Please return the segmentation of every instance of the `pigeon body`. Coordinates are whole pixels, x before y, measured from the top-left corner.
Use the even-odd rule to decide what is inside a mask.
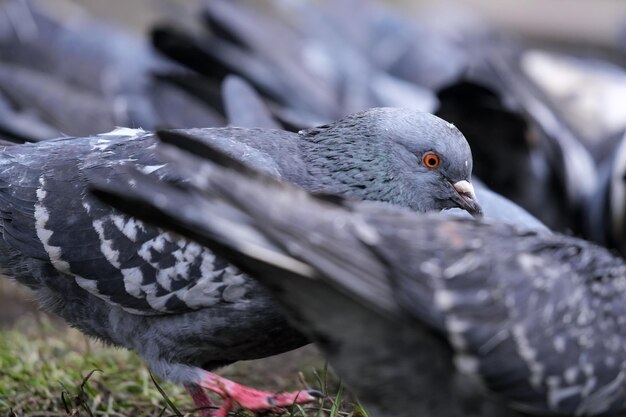
[[[33,288],[44,305],[87,334],[139,352],[156,374],[179,383],[209,385],[200,371],[242,359],[258,358],[288,350],[306,343],[306,339],[286,323],[281,314],[255,282],[207,249],[109,208],[87,193],[88,183],[103,180],[113,182],[122,180],[125,167],[133,167],[161,181],[183,186],[191,180],[187,173],[182,175],[156,152],[156,137],[149,132],[121,129],[112,133],[84,138],[68,138],[7,147],[0,152],[0,264],[3,273]],[[207,143],[237,158],[242,163],[312,191],[344,193],[355,197],[394,202],[418,210],[439,210],[450,207],[465,207],[475,214],[481,211],[471,192],[471,153],[460,131],[435,116],[399,109],[373,109],[300,134],[275,130],[231,128],[162,132],[171,140],[190,136],[200,143]],[[437,154],[441,162],[439,169],[424,168],[423,153]]]
[[[561,235],[524,230],[504,224],[417,214],[384,204],[317,197],[251,172],[221,168],[196,158],[170,151],[182,170],[197,171],[200,166],[214,175],[196,175],[186,188],[173,188],[137,173],[129,174],[136,186],[102,184],[109,201],[210,247],[246,271],[252,271],[288,312],[293,323],[320,346],[334,366],[366,404],[372,416],[460,415],[568,415],[595,416],[622,415],[626,409],[624,331],[625,316],[626,263],[605,249],[585,241]]]

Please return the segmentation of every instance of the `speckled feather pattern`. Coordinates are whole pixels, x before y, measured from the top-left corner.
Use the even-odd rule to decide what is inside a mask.
[[[455,361],[460,371],[477,376],[488,389],[504,398],[516,408],[536,413],[561,412],[577,415],[613,414],[626,408],[625,376],[626,352],[622,341],[626,322],[626,267],[622,261],[601,248],[578,239],[528,233],[469,223],[443,223],[421,231],[424,241],[407,237],[416,228],[398,224],[393,229],[380,227],[382,242],[373,249],[395,269],[393,275],[398,299],[407,313],[439,330],[450,342],[455,352]],[[407,256],[412,256],[413,262],[398,263]],[[393,252],[387,249],[391,241],[397,242]]]
[[[130,164],[163,180],[181,181],[168,173],[167,165],[159,162],[155,154],[155,140],[150,134],[140,133],[134,137],[100,136],[83,140],[65,139],[49,142],[36,146],[12,147],[4,150],[0,176],[7,179],[1,192],[6,204],[1,207],[3,220],[3,234],[10,249],[40,260],[48,259],[61,276],[71,276],[80,287],[101,298],[134,313],[154,314],[193,310],[222,302],[245,303],[248,286],[240,273],[202,247],[112,210],[86,193],[86,185],[91,178],[114,178],[125,164]],[[16,207],[21,217],[16,217]]]

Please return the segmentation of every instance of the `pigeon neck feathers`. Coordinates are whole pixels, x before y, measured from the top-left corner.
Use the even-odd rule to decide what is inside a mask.
[[[459,130],[451,124],[431,114],[401,108],[376,108],[351,115],[335,123],[300,131],[302,154],[311,181],[306,187],[309,191],[338,193],[366,200],[377,200],[403,206],[422,212],[445,209],[458,206],[454,199],[452,184],[462,181],[470,182],[472,167],[471,151],[467,142]],[[435,169],[426,167],[423,158],[430,153],[435,153],[440,159],[440,166]]]

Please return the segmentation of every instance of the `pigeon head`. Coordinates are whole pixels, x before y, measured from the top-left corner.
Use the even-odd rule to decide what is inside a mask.
[[[383,201],[407,207],[420,212],[435,211],[458,207],[475,216],[483,215],[476,198],[471,181],[472,157],[469,145],[460,131],[453,125],[431,114],[408,109],[392,108],[376,108],[351,115],[335,123],[299,132],[310,147],[316,148],[305,152],[311,177],[327,179],[311,188],[321,191],[353,195],[361,199]]]

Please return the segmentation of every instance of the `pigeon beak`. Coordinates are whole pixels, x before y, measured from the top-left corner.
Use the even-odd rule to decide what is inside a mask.
[[[474,217],[479,218],[483,216],[483,212],[480,206],[477,201],[473,185],[469,182],[465,180],[461,180],[453,184],[452,185],[456,192],[456,196],[452,199],[459,205],[460,208],[464,209],[468,212]]]

